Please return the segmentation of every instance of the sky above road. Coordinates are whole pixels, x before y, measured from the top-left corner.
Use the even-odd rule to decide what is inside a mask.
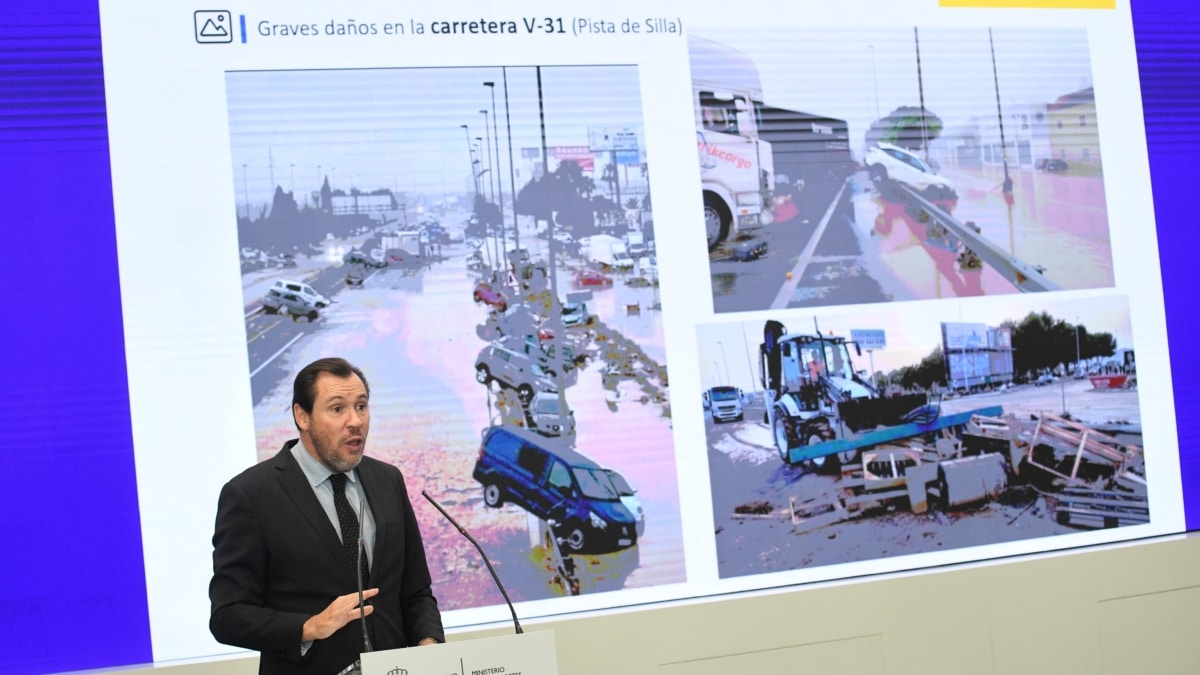
[[[846,120],[850,127],[852,152],[858,153],[870,123],[900,106],[918,106],[923,93],[925,107],[939,116],[947,127],[967,123],[972,116],[996,116],[998,85],[1001,107],[1051,103],[1064,95],[1092,85],[1087,33],[1082,29],[995,28],[990,32],[995,49],[995,74],[987,27],[915,28],[911,27],[795,30],[731,30],[727,28],[693,27],[692,33],[741,51],[757,63],[766,104]],[[918,43],[921,75],[918,79]]]
[[[403,192],[441,193],[470,191],[472,159],[478,160],[482,183],[498,173],[505,193],[509,195],[508,124],[510,117],[514,165],[518,186],[530,179],[533,160],[521,158],[521,148],[541,148],[538,71],[535,67],[491,67],[229,72],[226,79],[236,200],[258,205],[268,201],[276,186],[295,192],[300,203],[328,177],[334,189],[371,191],[382,188]],[[642,137],[642,113],[638,72],[634,66],[541,67],[541,89],[547,146],[587,145],[589,128],[630,128]],[[495,116],[493,121],[492,89],[482,83],[494,82]],[[505,75],[509,116],[505,113]]]

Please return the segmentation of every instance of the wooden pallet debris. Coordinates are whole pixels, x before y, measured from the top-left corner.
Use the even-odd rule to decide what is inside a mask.
[[[1149,507],[1145,495],[1116,491],[1074,487],[1068,487],[1053,498],[1056,519],[1059,524],[1078,527],[1099,528],[1112,528],[1129,525],[1142,524],[1150,522]]]
[[[1068,485],[1087,487],[1087,482],[1079,477],[1079,470],[1084,461],[1094,462],[1112,467],[1118,479],[1145,482],[1139,474],[1142,462],[1142,448],[1137,445],[1120,443],[1113,437],[1075,421],[1051,414],[1041,414],[1038,419],[1037,426],[1028,444],[1024,460],[1029,464],[1067,481]],[[1070,473],[1064,473],[1036,461],[1033,450],[1040,442],[1065,450],[1074,456]]]
[[[976,415],[968,422],[963,431],[960,456],[964,454],[980,454],[988,452],[1000,453],[1008,459],[1015,472],[1019,472],[1020,459],[1028,451],[1028,444],[1022,439],[1011,415],[1000,417],[991,417]]]

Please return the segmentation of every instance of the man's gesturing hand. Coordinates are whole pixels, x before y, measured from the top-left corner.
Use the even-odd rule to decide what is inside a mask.
[[[358,592],[338,597],[320,613],[309,618],[303,625],[302,641],[309,641],[327,638],[351,621],[359,619]],[[372,598],[379,593],[378,587],[362,591],[364,600]],[[365,616],[373,614],[373,606],[367,605],[365,609]]]

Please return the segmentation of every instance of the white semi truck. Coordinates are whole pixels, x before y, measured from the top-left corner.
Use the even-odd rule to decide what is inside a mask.
[[[759,228],[773,221],[774,170],[771,146],[759,137],[754,108],[763,101],[761,81],[755,63],[742,52],[706,39],[689,36],[689,52],[692,74],[698,153],[701,172],[704,212],[708,245],[711,251],[735,233]]]

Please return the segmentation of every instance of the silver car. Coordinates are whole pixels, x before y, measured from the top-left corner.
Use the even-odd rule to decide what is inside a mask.
[[[575,420],[573,412],[566,404],[565,399],[561,402],[557,393],[545,392],[537,392],[525,408],[528,426],[532,430],[544,436],[555,436],[570,435],[575,432]]]
[[[495,380],[502,386],[515,390],[523,404],[529,404],[537,391],[557,391],[545,368],[524,354],[493,343],[480,352],[475,365],[477,381],[486,386]]]
[[[282,291],[272,288],[264,297],[262,302],[264,313],[269,314],[282,314],[289,315],[295,321],[302,316],[307,318],[310,323],[316,321],[319,316],[319,306],[307,296],[288,291]]]

